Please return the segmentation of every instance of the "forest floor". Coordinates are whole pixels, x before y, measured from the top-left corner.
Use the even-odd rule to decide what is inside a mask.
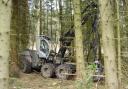
[[[10,89],[76,89],[75,86],[75,81],[73,80],[61,80],[53,78],[49,78],[49,79],[44,78],[39,74],[41,73],[33,72],[35,73],[28,74],[20,73],[20,78],[10,78]],[[94,88],[90,88],[93,89],[104,89],[104,87],[105,86],[101,85],[96,88],[96,84],[94,84]]]

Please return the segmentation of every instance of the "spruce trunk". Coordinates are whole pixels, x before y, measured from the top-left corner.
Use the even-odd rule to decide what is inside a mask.
[[[73,0],[74,4],[74,13],[75,11],[74,16],[75,31],[75,43],[76,55],[77,69],[77,79],[79,80],[83,80],[84,76],[85,77],[84,73],[85,75],[85,65],[83,51],[83,39],[81,25],[81,20],[80,5],[80,0]]]
[[[113,8],[111,4],[111,1],[106,0],[102,1],[104,0],[99,0],[100,8],[99,6],[100,10],[101,22],[102,36],[102,40],[104,53],[104,57],[105,71],[105,77],[106,85],[106,89],[119,89],[118,84],[117,72],[116,59],[116,55],[117,57],[115,48],[114,33],[114,26],[112,21],[113,19],[113,15],[112,17],[113,13],[112,8]]]
[[[10,46],[9,48],[10,40],[9,42],[10,38],[9,40],[10,28],[11,12],[11,0],[7,1],[8,0],[3,0],[1,1],[0,2],[0,29],[1,27],[0,32],[0,43],[1,41],[0,46],[0,89],[8,89],[9,72],[9,54]]]

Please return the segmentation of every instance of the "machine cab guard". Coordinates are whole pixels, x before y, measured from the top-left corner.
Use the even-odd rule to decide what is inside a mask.
[[[49,38],[46,36],[40,35],[42,36],[37,36],[36,39],[37,42],[36,43],[37,48],[36,46],[37,50],[38,53],[39,57],[40,58],[46,58],[46,60],[49,56],[51,48],[51,42],[50,38]]]

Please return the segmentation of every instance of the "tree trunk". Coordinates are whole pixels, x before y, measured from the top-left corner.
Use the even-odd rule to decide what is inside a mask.
[[[7,1],[8,0],[3,0],[1,1],[0,2],[0,29],[1,27],[0,32],[0,43],[1,41],[0,46],[0,89],[8,89],[9,71],[9,52],[10,46],[9,48],[10,43],[9,38],[10,27],[11,13],[11,0]]]
[[[51,14],[50,23],[50,28],[51,26],[50,33],[50,38],[54,39],[53,38],[53,25],[52,27],[53,21],[52,23],[53,19],[53,4],[52,6],[53,2],[54,1],[50,1],[51,4],[50,9]]]
[[[11,46],[10,56],[11,60],[10,63],[9,67],[10,65],[9,69],[10,67],[10,76],[17,77],[19,77],[18,60],[18,40],[17,42],[18,34],[17,33],[19,29],[18,22],[18,0],[12,0],[12,10],[11,25],[11,30],[10,35],[11,33],[10,38],[10,48]]]
[[[63,13],[61,12],[63,11],[62,4],[62,0],[58,0],[59,6],[59,17],[60,29],[60,33],[61,37],[63,34],[63,30],[62,25],[63,27],[62,16]]]
[[[40,19],[39,17],[40,21],[40,34],[38,35],[42,35],[43,31],[43,21],[42,23],[43,17],[43,13],[42,15],[43,11],[42,5],[43,1],[41,0],[40,1]]]
[[[104,53],[104,57],[105,71],[106,89],[119,89],[118,84],[117,72],[116,59],[115,41],[113,40],[114,36],[114,26],[112,21],[113,19],[112,13],[113,14],[112,8],[114,8],[111,5],[111,1],[106,0],[102,1],[104,0],[99,0],[100,8],[99,6],[100,10],[101,22],[102,36],[102,40]]]
[[[121,84],[122,86],[121,81],[122,72],[121,69],[121,46],[120,33],[120,4],[119,6],[120,1],[119,3],[120,0],[116,0],[116,7],[117,11],[116,16],[117,14],[117,21],[118,19],[117,24],[117,39],[118,37],[117,44],[117,50],[118,56],[117,54],[118,66],[118,75],[119,85],[120,89],[121,89]]]
[[[26,0],[18,0],[19,2],[19,13],[18,11],[19,18],[18,22],[20,23],[18,23],[20,27],[19,28],[18,32],[19,36],[19,40],[18,38],[19,42],[19,50],[22,51],[27,48],[29,41],[29,31],[30,33],[29,28],[29,23],[28,25],[29,19],[29,12],[28,1]]]
[[[73,0],[74,4],[74,17],[75,31],[75,42],[76,56],[77,70],[77,79],[78,81],[81,80],[79,81],[83,80],[84,76],[85,78],[85,65],[83,51],[83,39],[81,27],[81,20],[80,5],[80,0]]]
[[[121,36],[121,38],[124,38],[122,39],[121,40],[121,73],[122,71],[121,76],[122,80],[121,81],[123,85],[124,88],[125,84],[127,87],[128,83],[128,80],[127,82],[128,78],[128,64],[127,66],[128,62],[128,58],[126,53],[128,52],[128,44],[127,46],[128,42],[128,38],[127,40],[128,34],[128,0],[120,0],[120,26],[121,32],[120,30]]]
[[[46,34],[47,35],[49,35],[49,22],[48,17],[49,19],[49,13],[47,8],[47,13],[46,11],[47,15],[46,13],[47,17],[47,24],[46,29],[47,27]],[[48,6],[46,7],[48,8]]]

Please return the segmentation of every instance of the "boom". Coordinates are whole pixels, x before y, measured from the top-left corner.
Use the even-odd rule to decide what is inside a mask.
[[[65,53],[68,45],[69,46],[70,46],[73,39],[75,37],[74,26],[72,25],[70,29],[66,32],[64,34],[60,39],[61,46],[58,52],[58,56],[61,58],[64,58]],[[96,22],[97,18],[97,9],[95,13],[93,12],[94,13],[91,12],[86,14],[85,13],[86,13],[89,8],[97,8],[97,5],[93,2],[91,3],[87,6],[86,6],[84,10],[83,8],[83,12],[82,10],[81,14],[85,14],[82,18],[81,23],[81,25],[84,25],[89,19],[89,18],[94,16],[94,20],[92,26],[92,27],[94,31],[95,32],[96,32],[97,26],[96,27],[97,23],[97,20]]]

